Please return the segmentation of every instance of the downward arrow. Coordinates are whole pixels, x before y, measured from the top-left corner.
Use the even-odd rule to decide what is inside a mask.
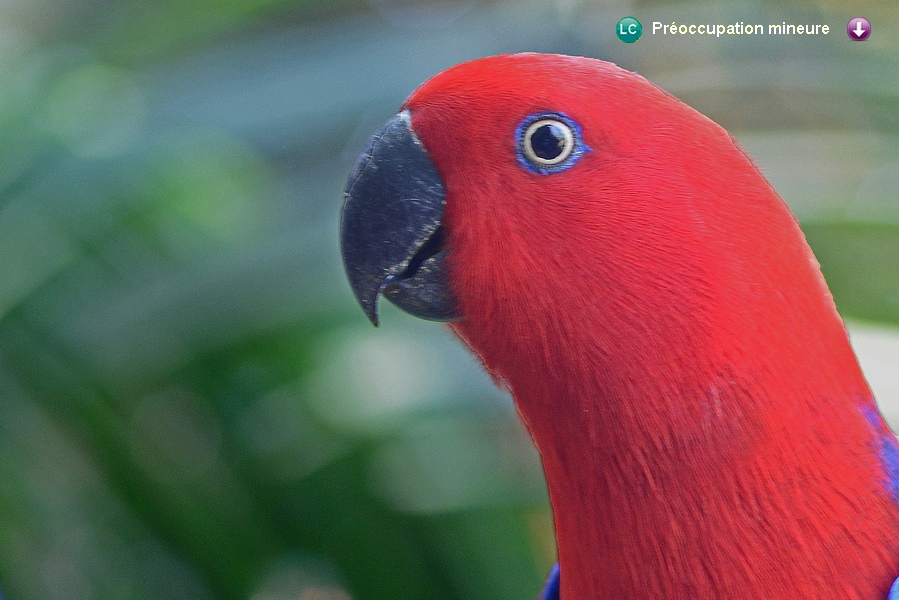
[[[860,38],[865,32],[865,30],[862,26],[862,24],[861,20],[857,20],[856,23],[856,27],[853,31],[853,32],[856,36]]]

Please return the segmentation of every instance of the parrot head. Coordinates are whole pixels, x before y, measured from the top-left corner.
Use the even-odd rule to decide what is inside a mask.
[[[342,228],[345,265],[353,290],[372,322],[377,322],[377,296],[381,294],[415,316],[440,321],[455,321],[494,309],[508,311],[505,301],[517,297],[541,304],[562,292],[581,264],[615,273],[612,248],[600,257],[597,237],[613,245],[629,233],[620,229],[637,214],[644,225],[657,194],[646,194],[646,177],[665,183],[640,169],[659,170],[646,162],[662,153],[657,136],[662,136],[669,151],[695,134],[695,127],[708,129],[711,123],[696,113],[674,127],[678,118],[658,109],[682,107],[648,82],[607,62],[560,56],[522,54],[483,59],[456,66],[431,79],[410,97],[401,111],[372,136],[353,169],[346,189]],[[579,236],[593,237],[592,247],[579,247]]]
[[[411,95],[398,114],[370,139],[354,167],[346,189],[342,220],[342,251],[351,286],[370,319],[377,325],[377,299],[380,294],[417,317],[449,322],[495,373],[503,369],[495,364],[556,353],[559,342],[593,346],[622,363],[661,350],[670,362],[712,347],[709,336],[722,330],[714,320],[727,319],[727,333],[741,326],[751,332],[770,326],[771,303],[782,316],[803,296],[830,298],[810,251],[788,209],[729,135],[714,122],[637,75],[601,60],[556,55],[520,54],[485,58],[455,66],[432,78]],[[797,293],[786,303],[770,290],[784,289],[784,282]],[[553,369],[545,360],[525,368]],[[514,348],[497,340],[516,340]]]
[[[478,354],[487,369],[512,391],[520,414],[541,454],[553,509],[566,598],[730,597],[883,597],[893,579],[899,536],[898,508],[886,489],[896,444],[878,413],[814,256],[786,205],[724,129],[640,76],[600,60],[555,55],[521,54],[484,58],[453,67],[425,82],[369,141],[352,170],[345,194],[341,226],[343,257],[351,288],[375,325],[380,294],[417,317],[446,322]],[[889,451],[871,453],[881,442]]]

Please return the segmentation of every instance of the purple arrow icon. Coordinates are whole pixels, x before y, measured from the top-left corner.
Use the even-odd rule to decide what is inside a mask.
[[[850,38],[855,41],[864,41],[871,35],[871,26],[869,21],[863,17],[853,17],[847,24],[847,33]]]

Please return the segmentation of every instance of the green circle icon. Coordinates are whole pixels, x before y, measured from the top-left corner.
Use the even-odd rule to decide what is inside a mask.
[[[642,34],[642,25],[636,18],[629,16],[619,20],[616,26],[616,33],[618,38],[625,43],[632,43],[638,40]]]

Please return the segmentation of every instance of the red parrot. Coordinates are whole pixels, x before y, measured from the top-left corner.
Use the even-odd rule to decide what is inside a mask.
[[[879,413],[814,256],[784,202],[724,129],[640,76],[598,59],[521,53],[485,58],[452,67],[424,83],[367,145],[353,168],[345,194],[341,231],[344,262],[353,291],[375,325],[379,294],[416,316],[445,322],[480,358],[488,372],[511,391],[519,413],[540,452],[553,510],[560,566],[543,597],[565,600],[634,599],[886,599],[899,571],[899,446]]]

